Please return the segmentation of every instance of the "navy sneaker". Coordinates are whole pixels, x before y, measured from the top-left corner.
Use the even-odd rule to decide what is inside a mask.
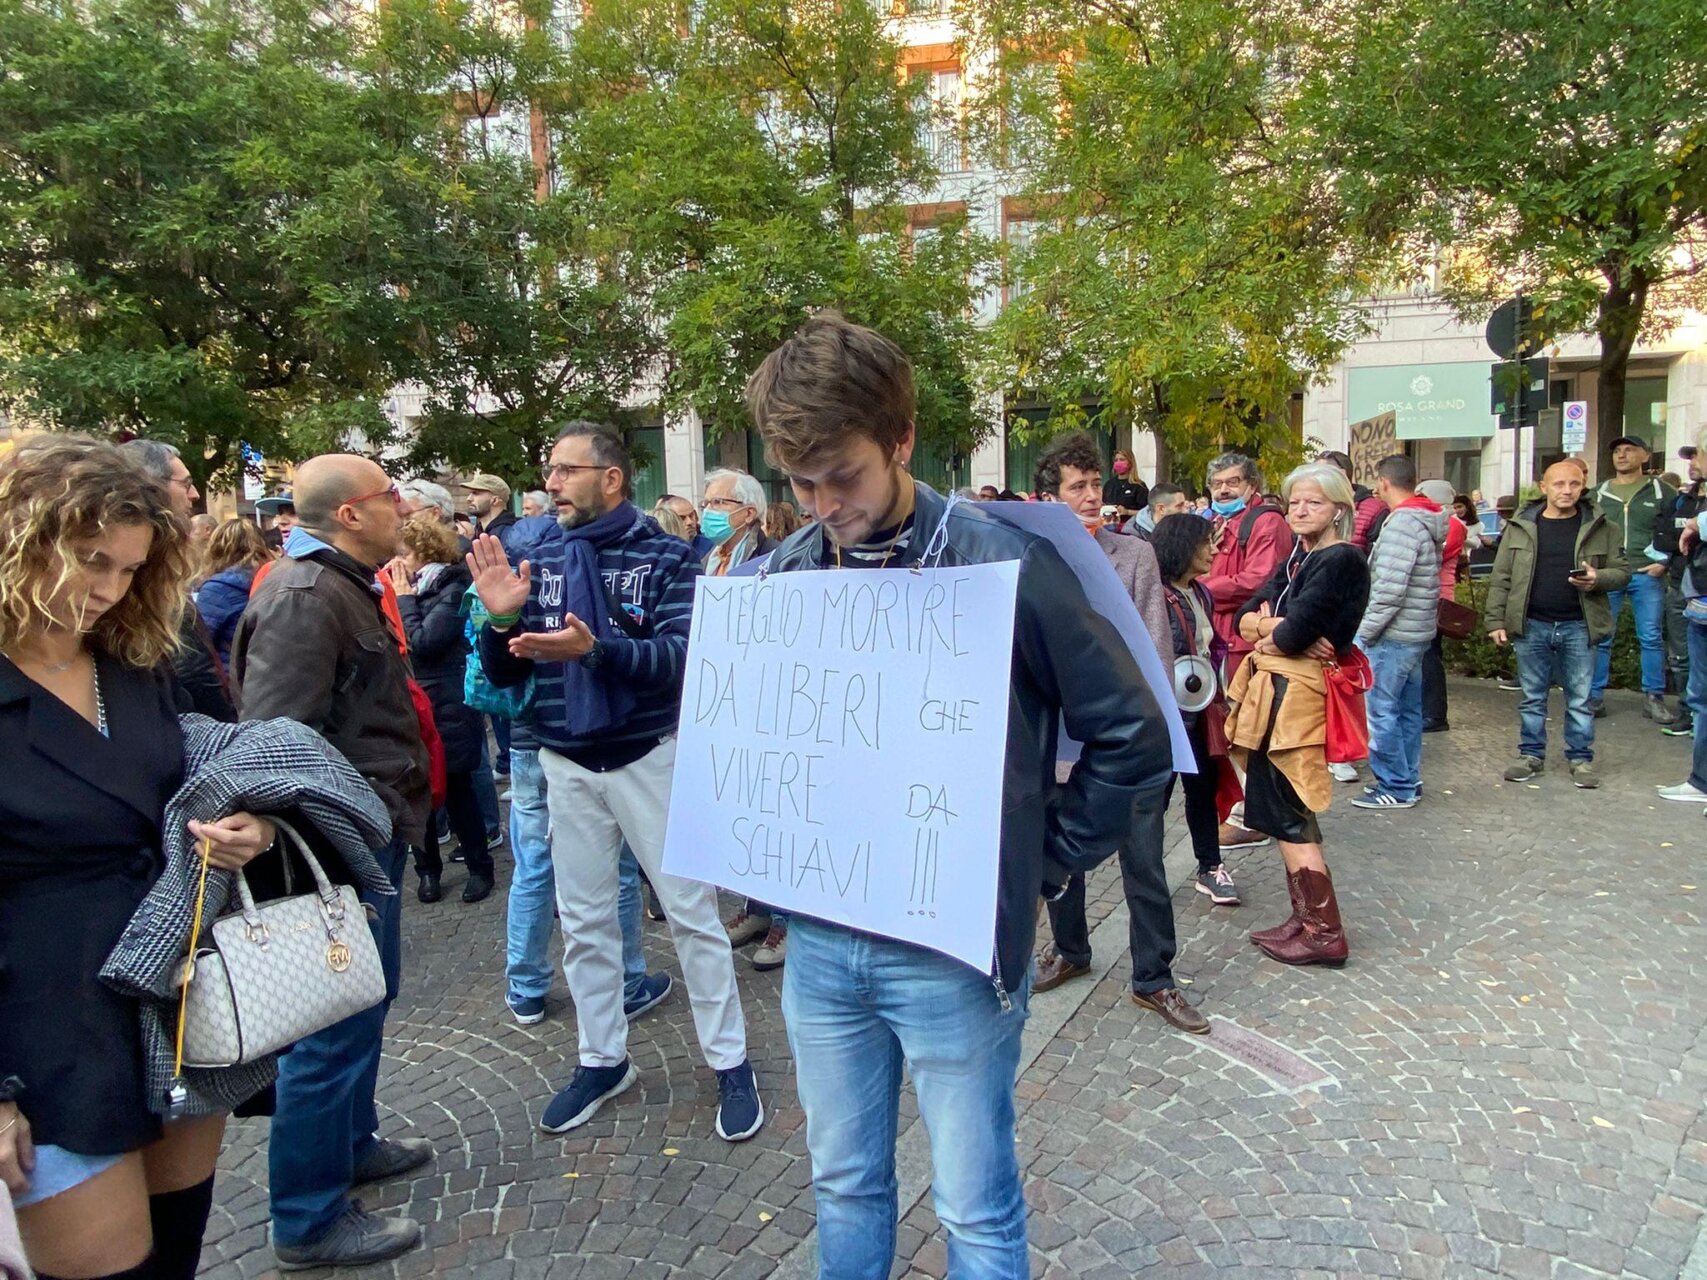
[[[716,1122],[717,1135],[730,1143],[747,1140],[757,1133],[764,1121],[764,1110],[758,1093],[755,1075],[749,1061],[744,1061],[737,1068],[717,1072],[720,1098]]]
[[[646,1013],[667,998],[673,989],[673,980],[668,973],[647,974],[633,996],[624,998],[624,1012],[627,1019],[632,1020]]]
[[[578,1066],[569,1085],[557,1094],[547,1106],[540,1122],[541,1130],[552,1133],[563,1133],[588,1122],[605,1102],[625,1091],[638,1079],[638,1073],[630,1059],[621,1064],[606,1068]]]
[[[1391,794],[1372,784],[1362,793],[1351,801],[1353,806],[1365,809],[1408,809],[1414,807],[1418,802],[1417,798],[1402,799]]]
[[[526,997],[511,993],[506,996],[506,1003],[519,1025],[527,1026],[537,1024],[545,1018],[546,1004],[544,997]]]

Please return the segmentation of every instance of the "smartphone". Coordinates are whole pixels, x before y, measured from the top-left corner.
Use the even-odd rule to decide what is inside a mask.
[[[1588,575],[1586,571],[1580,568],[1569,572],[1568,579],[1575,581],[1587,580]]]

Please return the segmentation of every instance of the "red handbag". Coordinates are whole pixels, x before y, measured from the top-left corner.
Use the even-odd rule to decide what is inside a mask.
[[[448,793],[448,776],[445,751],[436,723],[430,697],[412,677],[408,679],[408,688],[418,721],[422,741],[428,755],[430,790],[434,809],[443,807]]]
[[[1373,684],[1373,673],[1365,653],[1354,646],[1349,656],[1324,664],[1325,700],[1325,756],[1329,764],[1358,762],[1368,757],[1369,735],[1364,696]]]

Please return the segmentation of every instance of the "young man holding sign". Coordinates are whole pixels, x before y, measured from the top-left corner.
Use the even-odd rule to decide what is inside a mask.
[[[555,877],[565,948],[564,970],[577,1011],[580,1063],[571,1081],[548,1105],[539,1123],[551,1133],[583,1125],[608,1100],[633,1085],[638,1075],[627,1054],[621,933],[618,925],[619,859],[625,838],[663,903],[688,989],[701,1048],[718,1077],[720,1100],[715,1131],[729,1142],[753,1137],[765,1118],[747,1053],[743,1013],[736,987],[731,951],[711,886],[662,873],[662,848],[674,763],[692,593],[698,567],[689,548],[631,505],[631,455],[615,431],[575,421],[561,428],[543,475],[558,514],[558,537],[539,539],[514,572],[497,537],[482,535],[467,556],[476,589],[491,618],[480,638],[481,664],[495,685],[510,686],[535,676],[534,719],[551,820]]]
[[[909,1067],[933,1150],[935,1208],[947,1231],[950,1276],[1021,1280],[1029,1275],[1024,1201],[1015,1150],[1013,1088],[1029,994],[1029,962],[1040,896],[1057,896],[1074,870],[1088,870],[1111,856],[1126,835],[1136,795],[1165,785],[1172,768],[1168,731],[1124,641],[1098,613],[1051,544],[962,505],[951,505],[905,471],[915,443],[913,377],[906,356],[888,339],[830,313],[815,318],[766,359],[747,387],[748,402],[773,464],[787,472],[800,506],[817,519],[775,552],[768,572],[963,566],[1018,562],[1011,671],[1005,709],[975,731],[1003,736],[1002,792],[956,803],[1001,805],[993,960],[978,969],[920,945],[796,914],[782,1001],[807,1122],[818,1214],[820,1275],[828,1280],[882,1280],[892,1267],[898,1206],[894,1148],[903,1063]],[[1056,737],[1062,718],[1084,752],[1065,787],[1055,786]],[[871,791],[876,780],[848,774],[820,784]]]

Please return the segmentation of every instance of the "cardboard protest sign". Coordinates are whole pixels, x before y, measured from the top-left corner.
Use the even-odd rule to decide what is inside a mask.
[[[666,872],[709,882],[779,907],[928,947],[987,971],[992,956],[1018,563],[1011,562],[954,568],[794,572],[757,577],[700,578],[697,587],[664,858]]]

